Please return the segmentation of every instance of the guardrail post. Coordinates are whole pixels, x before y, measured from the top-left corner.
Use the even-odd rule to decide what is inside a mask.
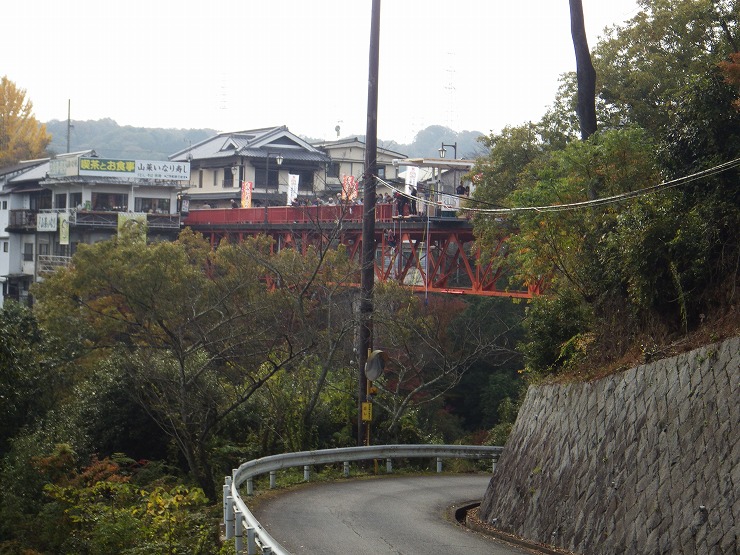
[[[257,553],[256,541],[255,537],[256,533],[254,527],[247,527],[247,555],[256,555]]]
[[[492,460],[492,473],[495,473],[497,463],[498,459],[497,457],[493,457]]]
[[[226,505],[225,530],[225,538],[228,540],[233,538],[234,532],[234,510],[233,497],[228,495]]]
[[[271,547],[269,546],[264,546],[262,549],[262,554],[265,555],[272,555],[273,551]]]
[[[350,473],[350,464],[348,461],[344,461],[346,462],[343,462],[343,467],[344,477],[347,478],[349,477]]]
[[[276,486],[276,471],[274,470],[269,472],[269,480],[270,486],[269,484],[270,489],[274,489]]]
[[[237,555],[243,555],[243,551],[244,547],[243,542],[243,532],[244,528],[243,523],[243,517],[242,512],[235,508],[235,527],[234,531],[235,541],[235,550]]]
[[[392,460],[391,458],[387,458],[386,461],[386,469],[387,473],[392,473]]]
[[[230,477],[226,476],[225,483],[223,487],[223,521],[225,527],[227,518],[227,499],[230,493]]]
[[[253,483],[253,479],[254,478],[250,477],[246,479],[247,489],[247,495],[252,497],[254,488]]]
[[[441,457],[437,457],[436,460],[436,469],[437,473],[441,473],[442,471],[442,459]]]
[[[308,465],[304,465],[303,469],[304,471],[304,481],[308,482],[310,479],[310,466]]]

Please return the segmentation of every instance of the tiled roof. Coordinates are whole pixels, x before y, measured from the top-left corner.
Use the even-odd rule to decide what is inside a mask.
[[[329,161],[326,155],[305,140],[290,132],[286,126],[225,133],[220,133],[172,155],[168,159],[178,161],[215,159],[242,156],[252,158],[265,158],[268,152],[272,153],[279,152],[288,160],[319,162]]]

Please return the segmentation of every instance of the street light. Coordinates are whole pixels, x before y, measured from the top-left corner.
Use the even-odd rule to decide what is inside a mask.
[[[440,156],[440,158],[445,158],[446,152],[447,152],[445,148],[446,147],[452,147],[454,151],[454,159],[457,159],[457,144],[456,142],[453,144],[446,144],[442,143],[441,147],[438,151]]]
[[[457,144],[456,142],[453,144],[448,144],[442,143],[441,147],[439,150],[440,158],[445,158],[446,152],[445,147],[452,147],[454,152],[454,159],[457,160]],[[456,167],[453,171],[453,183],[452,185],[453,193],[455,192],[457,185],[457,171]],[[441,172],[440,175],[441,178]]]
[[[270,156],[274,155],[278,166],[282,166],[281,165],[284,159],[281,153],[271,152],[266,152],[266,178],[265,191],[267,191],[269,187],[269,162]],[[279,181],[277,186],[279,191]]]

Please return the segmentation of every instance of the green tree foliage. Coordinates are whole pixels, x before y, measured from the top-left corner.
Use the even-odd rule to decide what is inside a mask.
[[[499,407],[506,398],[518,398],[520,391],[526,387],[520,372],[523,366],[522,355],[515,350],[515,346],[524,339],[524,330],[522,323],[527,306],[525,302],[515,302],[509,299],[493,297],[476,297],[467,299],[465,311],[460,315],[460,319],[469,319],[480,322],[482,328],[493,334],[496,329],[506,332],[501,336],[502,346],[509,346],[476,361],[463,375],[459,384],[446,394],[445,403],[452,413],[461,417],[461,425],[464,430],[471,433],[490,428],[499,423]],[[456,328],[465,329],[466,325],[455,326]]]
[[[25,426],[32,426],[51,407],[55,386],[59,386],[59,378],[55,371],[55,361],[44,335],[30,309],[14,302],[6,302],[0,312],[0,456],[7,452],[10,440]]]
[[[209,514],[206,497],[200,489],[178,485],[172,486],[165,483],[141,483],[141,479],[147,472],[147,466],[119,456],[114,459],[94,460],[78,472],[74,453],[61,444],[51,454],[34,458],[33,466],[38,473],[45,476],[44,496],[36,500],[43,508],[38,518],[37,529],[41,532],[28,539],[36,548],[45,552],[99,555],[118,553],[131,555],[147,553],[178,554],[208,554],[217,552],[214,521],[214,514]]]
[[[668,124],[684,90],[694,76],[704,73],[709,67],[721,61],[731,52],[738,50],[737,42],[740,8],[736,0],[640,0],[643,10],[624,26],[612,28],[596,47],[594,54],[594,63],[597,73],[599,95],[602,101],[600,118],[606,125],[619,126],[628,123],[639,125],[656,134]]]
[[[511,329],[519,324],[512,312],[503,318],[492,303],[473,303],[469,305],[457,299],[441,296],[430,297],[425,301],[406,289],[396,285],[387,284],[377,288],[374,317],[374,326],[376,334],[375,346],[389,354],[389,361],[382,376],[375,382],[379,390],[375,403],[382,415],[376,425],[382,429],[388,441],[398,441],[401,436],[406,441],[413,441],[410,434],[400,434],[413,418],[420,415],[419,407],[445,398],[473,365],[487,359],[506,360],[515,355],[514,346],[509,342]]]
[[[714,311],[731,310],[732,294],[737,283],[737,242],[738,216],[737,169],[727,170],[629,201],[581,209],[521,211],[506,218],[478,214],[474,220],[481,245],[489,245],[512,231],[509,259],[519,281],[548,275],[550,287],[546,298],[533,301],[527,318],[528,338],[521,346],[529,371],[550,372],[573,367],[583,356],[614,358],[639,345],[664,342],[697,326]],[[612,29],[594,50],[600,98],[598,108],[602,131],[582,143],[575,141],[575,77],[567,74],[555,103],[543,120],[527,127],[539,130],[535,141],[511,143],[510,131],[488,138],[492,153],[476,167],[483,182],[476,190],[475,200],[518,208],[582,203],[589,199],[602,199],[705,171],[738,157],[737,85],[732,79],[732,62],[724,58],[737,47],[738,13],[736,1],[685,1],[644,0],[641,12],[624,26]],[[534,145],[539,155],[528,161],[524,145]],[[512,156],[503,146],[516,145]]]
[[[21,160],[38,158],[42,156],[51,139],[47,133],[44,125],[39,123],[33,115],[33,106],[31,101],[26,99],[26,91],[18,87],[4,75],[0,81],[0,167],[8,166],[16,163]]]
[[[173,439],[194,477],[211,498],[216,497],[209,452],[212,440],[228,418],[251,398],[266,382],[281,371],[292,372],[324,339],[317,324],[331,312],[324,294],[351,273],[346,262],[319,264],[317,256],[303,256],[289,249],[276,256],[269,256],[269,246],[262,238],[232,245],[223,243],[216,251],[202,238],[186,231],[177,242],[146,244],[126,236],[80,248],[71,267],[55,274],[37,287],[38,310],[49,330],[61,337],[81,334],[89,348],[83,355],[96,364],[104,360],[125,378],[134,397]]]
[[[249,396],[250,387],[275,368],[243,368],[244,360],[234,353],[250,339],[249,319],[259,315],[239,305],[260,292],[259,277],[252,266],[251,274],[233,275],[240,271],[212,260],[210,246],[193,236],[185,236],[180,242],[148,245],[132,240],[111,240],[78,250],[74,267],[58,273],[41,285],[38,292],[39,308],[48,327],[63,337],[65,330],[57,328],[61,322],[73,318],[73,329],[82,330],[91,348],[107,357],[129,376],[134,387],[131,393],[141,402],[176,441],[193,474],[215,496],[207,454],[207,444],[223,406]],[[231,399],[225,397],[220,385],[230,385]],[[210,280],[210,272],[224,280]],[[248,374],[246,381],[241,371]]]

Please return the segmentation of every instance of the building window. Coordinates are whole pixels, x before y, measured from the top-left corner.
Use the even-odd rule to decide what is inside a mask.
[[[201,188],[202,190],[203,184],[203,179],[204,173],[203,169],[199,169],[198,182],[198,188]]]
[[[127,211],[128,209],[127,205],[128,195],[109,193],[99,193],[93,192],[91,196],[92,205],[92,209],[96,211]]]
[[[219,171],[216,169],[214,169],[213,172],[213,187],[216,188],[218,183],[218,175]]]
[[[43,193],[40,195],[35,195],[30,197],[30,209],[34,211],[43,210],[47,210],[52,208],[52,196],[51,191],[47,193]]]
[[[231,168],[225,168],[224,171],[223,188],[232,188],[234,185],[234,174]]]
[[[27,262],[32,261],[33,261],[34,257],[33,256],[33,247],[34,247],[33,243],[24,243],[24,245],[23,260]]]
[[[279,169],[272,166],[275,166],[274,160],[271,160],[269,171],[269,179],[266,187],[265,184],[265,180],[266,168],[255,168],[255,186],[262,188],[272,187],[277,188],[279,184]]]
[[[3,210],[7,210],[7,200],[3,200],[2,203],[2,208]]]
[[[55,204],[54,208],[59,209],[66,209],[67,194],[56,194],[55,197]]]
[[[40,256],[44,256],[49,254],[49,244],[47,243],[39,243],[39,254]]]
[[[327,177],[334,178],[339,178],[340,174],[340,162],[330,162],[327,167]]]
[[[376,169],[377,173],[377,177],[382,178],[380,179],[385,179],[386,175],[386,167],[384,166],[378,166]]]
[[[135,198],[135,212],[158,213],[170,213],[170,199],[160,198]]]
[[[3,252],[5,252],[5,253],[9,252],[9,243],[8,241],[4,241],[3,244]]]
[[[81,191],[76,193],[70,193],[70,206],[73,207],[81,208],[82,206],[82,195]]]
[[[299,178],[299,187],[298,187],[300,191],[313,191],[314,179],[314,173],[310,171],[302,171],[298,172]]]

